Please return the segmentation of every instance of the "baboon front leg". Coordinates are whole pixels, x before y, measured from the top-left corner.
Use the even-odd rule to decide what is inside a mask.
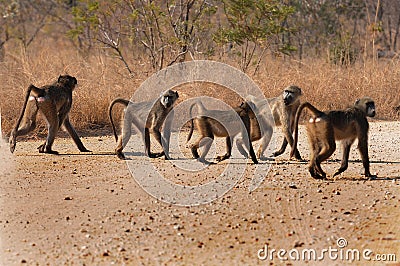
[[[293,145],[294,140],[293,139],[292,132],[288,130],[284,130],[284,139],[282,143],[281,148],[273,153],[273,156],[276,157],[284,153],[286,149],[288,144],[292,147]],[[302,158],[296,146],[295,153],[295,158],[298,160],[302,160]]]
[[[81,152],[91,152],[91,151],[85,148],[78,135],[70,122],[69,118],[67,115],[64,120],[63,124],[65,128],[69,134],[73,139],[78,148]]]
[[[157,158],[165,155],[164,152],[158,153],[152,153],[150,149],[151,144],[150,141],[150,135],[149,128],[145,128],[145,148],[147,156],[151,158]],[[158,130],[154,129],[152,129],[152,135],[154,136],[161,146],[162,146],[161,138],[161,134]]]
[[[284,153],[285,150],[288,144],[288,142],[286,138],[287,137],[285,137],[282,143],[281,148],[273,153],[273,156],[276,157]]]
[[[365,171],[364,173],[366,177],[374,178],[378,177],[376,175],[372,175],[370,172],[370,166],[368,152],[368,147],[367,136],[363,137],[365,138],[359,138],[358,143],[358,148],[362,159],[363,165]]]
[[[162,145],[163,150],[165,155],[165,159],[168,160],[170,159],[169,150],[171,133],[172,121],[173,123],[174,110],[171,110],[166,119],[164,123],[163,130]]]
[[[217,162],[221,162],[222,161],[230,158],[232,149],[232,141],[230,137],[228,135],[226,138],[226,147],[227,151],[226,154],[225,154],[221,156],[217,156],[216,160]]]

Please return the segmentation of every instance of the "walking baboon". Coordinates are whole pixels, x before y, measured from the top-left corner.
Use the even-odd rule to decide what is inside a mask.
[[[22,110],[19,118],[14,128],[10,134],[9,142],[10,146],[10,150],[13,154],[16,146],[16,138],[19,136],[25,135],[35,129],[36,125],[36,117],[39,110],[47,122],[48,130],[48,135],[46,141],[38,147],[39,153],[45,153],[58,154],[57,151],[52,150],[52,146],[57,133],[61,126],[65,128],[81,152],[91,152],[85,148],[75,130],[71,124],[68,116],[72,106],[72,92],[77,84],[76,78],[68,75],[61,75],[54,84],[45,86],[38,88],[33,85],[30,85],[27,90]]]
[[[318,179],[326,179],[326,174],[322,169],[320,164],[331,156],[336,148],[335,140],[340,140],[343,148],[343,155],[340,168],[335,172],[334,176],[338,175],[346,170],[348,166],[348,161],[350,149],[355,140],[358,139],[358,147],[362,160],[366,177],[372,177],[369,166],[368,147],[368,135],[369,125],[366,117],[375,117],[375,102],[367,96],[357,100],[353,106],[343,110],[336,110],[324,112],[320,111],[308,102],[301,104],[296,114],[295,123],[294,143],[291,152],[291,156],[293,156],[298,140],[298,121],[301,113],[304,108],[308,108],[312,112],[312,117],[307,124],[307,130],[310,148],[311,149],[309,171],[312,177]]]
[[[246,99],[248,102],[252,102],[256,107],[257,111],[257,118],[255,117],[251,119],[250,128],[251,141],[261,140],[260,146],[257,153],[257,157],[261,158],[266,148],[267,148],[273,133],[271,111],[276,126],[281,126],[284,137],[283,142],[280,149],[274,152],[273,156],[278,156],[284,153],[288,143],[293,147],[293,138],[294,120],[296,112],[300,104],[300,97],[303,95],[301,90],[298,86],[291,85],[284,89],[283,94],[277,97],[270,99],[257,99],[254,95],[249,95]],[[243,144],[241,139],[237,139],[236,144],[241,154],[247,157],[247,153],[243,148]],[[296,148],[295,155],[295,159],[302,160],[301,156],[298,150]]]
[[[255,116],[248,103],[244,102],[239,107],[233,108],[237,114],[231,111],[217,110],[209,110],[205,108],[201,101],[192,104],[190,108],[190,115],[192,118],[192,109],[196,104],[198,107],[199,113],[196,117],[191,119],[191,126],[187,141],[191,139],[195,123],[200,136],[191,147],[193,157],[203,163],[209,163],[205,158],[215,137],[226,137],[226,145],[227,153],[221,156],[217,156],[216,161],[219,162],[224,160],[230,158],[232,149],[232,142],[234,137],[239,133],[241,133],[242,137],[247,136],[250,141],[249,129],[250,131],[250,119]],[[255,155],[251,141],[248,142],[248,148],[252,160],[256,165],[258,162]],[[201,157],[198,153],[199,146],[204,146],[204,147]],[[204,138],[208,138],[201,143],[200,143]],[[237,115],[240,117],[240,121],[237,116]],[[242,121],[244,125],[243,128]]]
[[[132,132],[132,123],[135,127],[135,130],[141,133],[145,146],[145,152],[148,157],[155,158],[165,156],[165,159],[170,159],[169,154],[170,130],[173,117],[173,106],[179,97],[178,92],[169,90],[164,93],[154,102],[138,102],[138,103],[119,98],[115,99],[109,106],[109,115],[117,145],[115,151],[119,159],[126,159],[122,151],[130,139]],[[125,107],[124,115],[122,119],[121,136],[118,138],[112,116],[112,112],[113,106],[117,103],[123,104]],[[150,149],[150,132],[153,136],[162,147],[163,151],[159,153],[152,153]],[[163,126],[163,136],[161,136],[160,130]],[[168,117],[166,121],[167,115],[172,112]]]

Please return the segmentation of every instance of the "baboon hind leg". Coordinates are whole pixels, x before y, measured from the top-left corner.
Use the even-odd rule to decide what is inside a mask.
[[[221,162],[222,161],[230,158],[232,149],[232,140],[228,135],[226,138],[226,150],[227,148],[226,154],[219,156],[217,156],[216,160],[217,162]]]
[[[329,134],[327,138],[328,139],[318,141],[322,146],[320,151],[316,157],[315,159],[315,163],[316,169],[319,175],[324,179],[326,178],[326,173],[322,170],[321,165],[322,162],[326,160],[332,155],[336,148],[336,144],[335,141],[334,136]]]
[[[47,101],[45,102],[40,104],[39,108],[44,116],[47,122],[48,128],[48,133],[46,141],[41,145],[38,147],[39,153],[59,154],[58,153],[58,152],[51,149],[54,142],[56,136],[59,129],[59,118],[57,114],[57,110],[55,105]]]

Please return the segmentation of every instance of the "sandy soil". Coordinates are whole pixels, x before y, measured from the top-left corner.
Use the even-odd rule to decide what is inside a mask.
[[[255,166],[249,163],[244,176],[229,192],[211,203],[185,207],[163,202],[147,194],[131,175],[126,163],[111,153],[115,145],[111,137],[84,138],[83,142],[94,153],[80,154],[70,139],[57,139],[54,148],[62,153],[58,156],[38,154],[36,148],[40,142],[18,142],[15,154],[9,155],[7,144],[1,143],[0,198],[1,202],[0,227],[2,265],[114,265],[191,265],[195,264],[214,265],[222,264],[239,265],[303,265],[305,261],[281,260],[273,253],[274,259],[261,260],[258,255],[262,256],[266,245],[269,252],[273,249],[298,250],[315,249],[320,256],[323,249],[334,248],[344,251],[348,249],[372,250],[370,265],[386,265],[375,260],[377,255],[395,254],[399,264],[400,256],[400,122],[376,122],[371,124],[370,139],[371,172],[378,174],[378,179],[370,181],[362,177],[362,165],[355,147],[352,151],[349,169],[335,181],[331,176],[339,166],[340,148],[323,167],[329,175],[329,181],[312,180],[307,171],[307,163],[288,160],[288,150],[274,161],[262,160],[260,165],[273,164],[261,186],[249,194],[249,186]],[[161,158],[150,161],[171,181],[185,185],[202,184],[214,180],[229,162],[211,166],[204,171],[194,172],[187,175]],[[330,259],[326,253],[323,261],[308,261],[308,265],[341,265],[347,263],[346,259]],[[308,158],[308,146],[302,129],[299,149],[304,158]],[[142,156],[139,138],[135,138],[139,152],[127,155],[133,160],[148,160]],[[234,154],[232,162],[244,165],[246,161],[240,155]],[[337,245],[338,238],[346,238],[347,246],[341,249]],[[367,265],[362,257],[355,264]],[[191,161],[187,158],[179,158],[174,161]]]

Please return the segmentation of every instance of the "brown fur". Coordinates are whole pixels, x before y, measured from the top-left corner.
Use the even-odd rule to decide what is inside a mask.
[[[301,104],[296,114],[295,123],[295,133],[294,144],[291,153],[293,157],[294,150],[297,146],[298,138],[298,122],[302,111],[305,107],[312,113],[312,117],[307,124],[307,131],[311,152],[310,159],[309,172],[313,178],[322,179],[326,178],[326,174],[322,169],[320,164],[332,155],[336,148],[335,140],[341,141],[343,149],[343,156],[340,168],[335,172],[334,176],[338,175],[346,170],[348,166],[348,161],[350,149],[355,140],[358,139],[358,147],[362,160],[366,177],[372,177],[369,166],[368,147],[368,134],[369,126],[367,116],[371,117],[375,116],[375,106],[374,102],[371,98],[365,97],[356,101],[354,105],[344,110],[336,110],[324,112],[320,111],[308,102]]]
[[[75,130],[71,124],[68,115],[72,106],[72,93],[77,83],[76,78],[68,75],[60,76],[54,84],[45,86],[38,88],[33,85],[30,85],[27,90],[23,107],[19,118],[14,128],[10,134],[9,142],[10,144],[10,151],[14,152],[16,144],[16,138],[19,136],[25,135],[35,129],[36,125],[36,117],[39,110],[44,116],[48,125],[48,134],[46,142],[38,147],[39,153],[47,153],[58,154],[57,151],[52,150],[52,146],[57,133],[60,127],[63,126],[74,140],[80,151],[84,152],[88,152],[80,140]]]
[[[269,115],[269,107],[271,111],[275,122],[275,126],[281,126],[284,138],[280,149],[274,152],[272,156],[278,156],[283,154],[288,144],[293,146],[293,138],[294,120],[296,112],[300,104],[302,93],[301,89],[295,85],[291,85],[284,89],[283,93],[280,96],[264,101],[257,99],[253,96],[249,96],[247,100],[249,103],[253,103],[257,108],[259,113],[257,118],[255,117],[251,119],[250,127],[251,141],[257,141],[261,139],[260,147],[257,153],[258,158],[262,157],[264,152],[268,145],[273,133],[272,122],[268,120],[270,118],[264,117]],[[243,148],[240,138],[236,142],[239,151],[245,156],[247,156],[247,152]],[[295,159],[302,160],[301,155],[296,148]],[[260,129],[260,122],[262,127],[263,130]]]
[[[199,137],[191,147],[191,150],[194,158],[204,163],[208,163],[205,159],[205,157],[208,152],[215,137],[222,137],[226,138],[226,145],[227,151],[225,155],[219,156],[216,158],[217,162],[230,158],[231,154],[233,137],[234,138],[238,133],[246,134],[250,140],[249,134],[250,126],[250,119],[254,118],[255,116],[249,105],[245,103],[238,107],[234,108],[235,112],[240,116],[241,121],[231,112],[230,111],[214,110],[207,110],[200,101],[197,106],[200,110],[200,115],[191,120],[191,126],[187,141],[191,139],[194,127],[199,131]],[[249,144],[250,155],[254,163],[258,164],[251,142]],[[201,156],[199,156],[198,151],[199,147],[204,145],[205,146]],[[205,138],[212,140],[202,144],[199,143]],[[190,113],[192,113],[192,108],[197,104],[193,104],[190,108]],[[245,126],[244,131],[241,122],[242,121]],[[228,126],[229,130],[223,126],[224,124]],[[217,118],[217,120],[211,117]]]
[[[169,159],[169,145],[171,120],[173,117],[173,113],[169,116],[170,120],[166,121],[168,114],[173,111],[173,107],[179,96],[176,91],[168,90],[155,102],[144,102],[134,103],[124,99],[117,98],[109,105],[109,115],[117,145],[115,151],[119,159],[126,159],[122,151],[130,139],[132,130],[131,126],[134,125],[136,130],[141,133],[145,132],[142,136],[145,144],[145,154],[151,158],[155,158],[165,156],[165,159]],[[121,135],[118,139],[112,116],[112,112],[113,106],[117,103],[123,104],[126,108],[122,123],[122,130]],[[150,133],[163,148],[163,151],[159,153],[152,153],[150,149]],[[163,125],[164,129],[164,139],[162,139],[160,130]]]

